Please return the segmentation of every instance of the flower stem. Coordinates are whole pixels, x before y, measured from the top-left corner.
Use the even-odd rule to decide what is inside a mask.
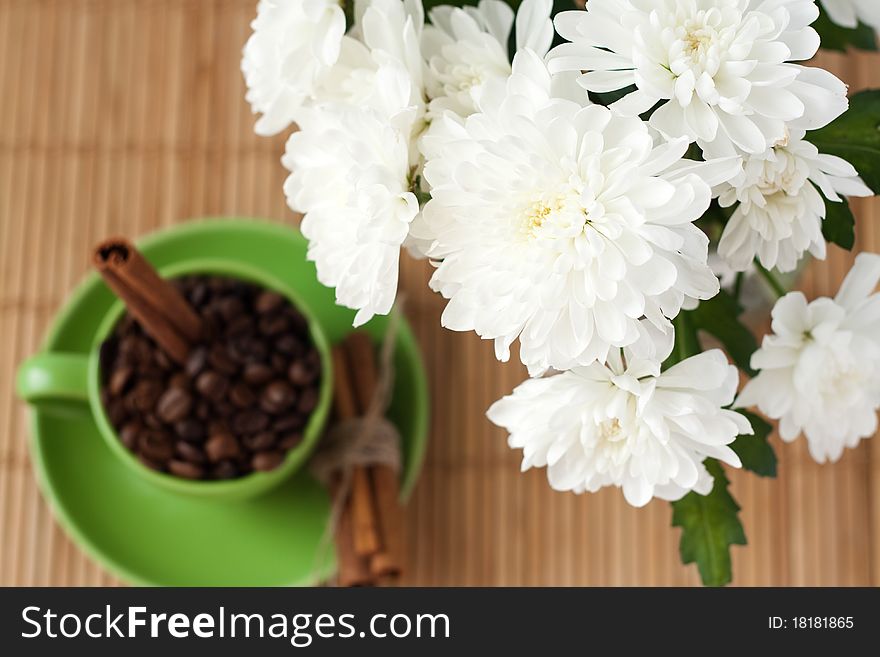
[[[776,294],[777,298],[781,298],[789,292],[774,275],[772,272],[767,269],[756,260],[754,264],[757,270],[765,280],[773,292]]]

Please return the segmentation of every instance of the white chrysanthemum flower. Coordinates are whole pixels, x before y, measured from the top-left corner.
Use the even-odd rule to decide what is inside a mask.
[[[880,31],[880,3],[876,0],[821,0],[821,4],[825,9],[831,21],[844,27],[856,28],[859,21]]]
[[[420,0],[364,0],[355,4],[355,22],[348,34],[343,37],[337,62],[322,79],[316,90],[316,97],[323,101],[336,101],[359,105],[367,101],[376,91],[376,76],[381,66],[390,61],[395,62],[404,68],[409,75],[413,104],[420,105],[424,104],[424,66],[420,46],[424,25],[424,12]]]
[[[809,25],[819,16],[814,0],[590,0],[585,11],[562,12],[554,18],[558,33],[572,43],[562,44],[550,52],[550,71],[585,71],[578,80],[588,91],[608,93],[634,85],[636,89],[612,106],[629,116],[644,113],[662,101],[667,101],[652,114],[650,124],[669,138],[685,136],[692,141],[712,142],[718,139],[729,141],[747,152],[760,153],[783,137],[785,126],[810,130],[821,127],[845,110],[847,103],[845,85],[827,71],[787,63],[811,58],[819,47],[819,35]]]
[[[257,17],[252,23],[253,33],[245,45],[241,65],[247,86],[246,100],[250,103],[254,112],[263,114],[256,123],[255,130],[259,135],[272,135],[282,131],[293,122],[296,110],[313,95],[316,84],[337,60],[345,27],[345,18],[339,0],[259,0]]]
[[[434,122],[431,134],[423,137],[424,175],[433,192],[412,235],[431,244],[426,255],[439,262],[430,286],[450,300],[442,316],[443,325],[454,330],[474,330],[483,338],[495,340],[497,358],[507,360],[511,343],[519,337],[521,358],[533,373],[605,360],[611,349],[633,345],[642,337],[639,319],[643,317],[667,332],[686,297],[706,300],[718,292],[718,281],[706,264],[708,239],[693,223],[709,207],[712,185],[732,175],[730,169],[681,159],[688,147],[685,139],[656,146],[647,126],[637,118],[624,118],[601,106],[586,106],[571,100],[573,81],[565,76],[552,78],[542,60],[528,49],[517,53],[509,81],[489,81],[480,98],[480,112],[462,120],[449,113]],[[718,176],[708,184],[701,176]]]
[[[742,464],[729,445],[739,435],[753,433],[745,416],[723,408],[733,402],[738,382],[737,371],[719,350],[711,350],[687,359],[661,373],[656,360],[622,359],[620,352],[612,353],[606,365],[597,363],[545,378],[527,380],[488,410],[488,419],[510,431],[509,446],[523,449],[522,469],[546,466],[549,484],[558,491],[593,492],[610,485],[621,487],[628,503],[641,508],[654,497],[676,501],[692,490],[705,494],[711,491],[713,479],[702,463],[706,457],[717,458],[737,468]]]
[[[784,441],[791,442],[803,433],[806,437],[810,453],[817,462],[838,461],[846,447],[855,447],[861,439],[872,436],[878,429],[877,411],[880,406],[880,294],[872,293],[880,280],[880,256],[863,252],[857,258],[835,299],[821,298],[808,303],[801,292],[792,292],[781,298],[773,310],[772,334],[765,337],[762,346],[752,357],[751,365],[761,372],[746,385],[736,402],[737,407],[756,406],[769,417],[780,420],[779,431]]]
[[[353,323],[360,326],[376,314],[386,314],[391,310],[397,289],[400,249],[419,210],[418,199],[412,191],[414,174],[419,158],[417,138],[423,128],[425,107],[422,84],[422,63],[418,47],[423,18],[420,2],[393,0],[372,0],[358,16],[352,35],[344,37],[339,62],[322,82],[319,99],[295,113],[300,131],[290,136],[282,162],[291,172],[284,186],[291,209],[305,214],[300,229],[309,242],[308,257],[316,263],[319,281],[335,288],[337,303],[358,311]]]
[[[833,202],[842,202],[841,196],[870,196],[874,193],[862,182],[853,166],[839,157],[820,153],[814,145],[804,140],[804,131],[795,131],[785,140],[762,154],[744,156],[742,173],[716,188],[722,208],[740,203],[726,225],[717,252],[737,271],[747,270],[756,256],[764,267],[785,272],[794,270],[806,250],[822,260],[826,256],[826,242],[822,233],[822,222],[826,215],[826,203],[823,195]],[[712,149],[707,149],[707,157],[711,157]]]
[[[476,7],[456,7],[444,5],[433,8],[429,13],[430,23],[423,32],[422,50],[429,72],[427,89],[430,99],[429,116],[439,115],[446,111],[452,111],[461,116],[466,116],[476,111],[476,100],[486,81],[495,78],[506,78],[511,71],[508,43],[514,20],[513,11],[507,3],[500,0],[481,0]],[[530,48],[542,56],[549,50],[554,34],[550,13],[552,9],[552,0],[524,0],[516,15],[516,49]]]
[[[390,312],[396,294],[400,248],[419,209],[418,200],[411,191],[409,156],[411,132],[418,113],[410,103],[410,78],[398,64],[390,63],[381,67],[375,78],[377,87],[374,102],[357,105],[335,102],[320,103],[300,110],[297,120],[301,129],[289,138],[282,162],[292,172],[285,183],[285,192],[291,209],[305,213],[301,226],[302,233],[309,241],[308,258],[316,263],[318,278],[325,285],[335,287],[337,303],[358,310],[353,324],[361,325],[375,315]]]

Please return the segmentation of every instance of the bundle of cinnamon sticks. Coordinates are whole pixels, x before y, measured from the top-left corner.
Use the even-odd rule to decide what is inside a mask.
[[[402,566],[402,532],[399,501],[398,473],[389,465],[377,464],[368,466],[356,465],[351,469],[347,487],[339,480],[331,491],[340,510],[335,531],[338,565],[338,585],[343,586],[367,586],[392,581],[400,575]],[[333,350],[334,382],[334,407],[337,419],[343,420],[361,417],[366,414],[375,393],[379,377],[375,352],[371,339],[365,333],[355,332]],[[347,498],[340,500],[342,494]]]

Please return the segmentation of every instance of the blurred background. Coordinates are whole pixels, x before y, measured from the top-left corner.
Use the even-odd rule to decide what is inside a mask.
[[[238,62],[255,10],[256,0],[0,0],[0,395],[0,585],[117,585],[118,581],[89,560],[61,531],[38,491],[29,462],[25,406],[14,398],[14,372],[19,362],[37,349],[47,326],[69,291],[88,269],[90,246],[111,233],[135,237],[189,218],[210,215],[260,216],[293,225],[298,221],[283,201],[283,137],[267,139],[254,136]],[[696,567],[679,564],[679,530],[670,528],[670,505],[656,500],[643,509],[630,508],[616,488],[583,497],[551,492],[543,470],[519,474],[519,453],[508,450],[504,434],[484,419],[485,408],[525,378],[524,367],[495,362],[492,345],[471,334],[454,334],[440,329],[441,298],[428,291],[429,265],[404,258],[401,284],[407,295],[407,312],[423,348],[433,394],[431,438],[424,471],[406,512],[408,563],[404,585],[697,585]],[[787,446],[772,438],[780,460],[779,479],[765,480],[748,473],[732,473],[733,493],[741,505],[749,546],[733,548],[734,585],[880,585],[880,443],[868,439],[834,465],[815,465],[802,443]],[[880,86],[880,55],[823,55],[821,62],[856,90]],[[852,256],[831,246],[828,261],[812,263],[798,285],[809,297],[835,293]],[[853,200],[857,218],[857,250],[880,251],[880,202]]]

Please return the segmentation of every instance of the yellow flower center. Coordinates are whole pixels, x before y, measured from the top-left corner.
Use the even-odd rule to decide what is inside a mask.
[[[614,442],[625,438],[625,436],[619,421],[617,418],[611,418],[604,421],[598,426],[600,438],[605,441]]]
[[[546,203],[542,201],[534,204],[526,216],[526,232],[533,237],[538,237],[538,232],[543,225],[546,219],[551,215],[554,210]]]

